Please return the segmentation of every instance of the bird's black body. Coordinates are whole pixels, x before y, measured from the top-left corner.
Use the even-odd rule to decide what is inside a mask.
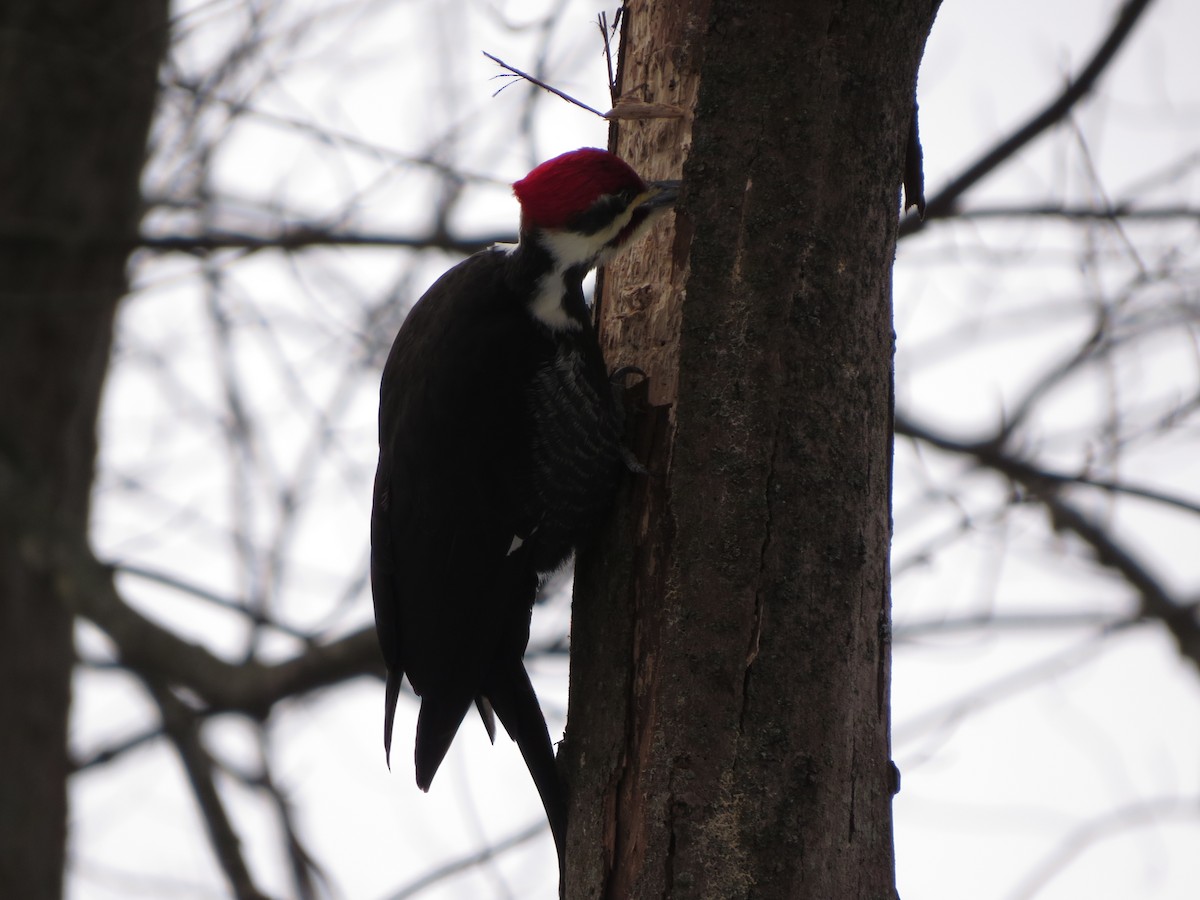
[[[446,273],[415,306],[397,337],[385,368],[381,390],[380,449],[372,517],[372,580],[378,632],[388,670],[386,743],[390,746],[391,722],[403,673],[422,699],[415,752],[418,785],[427,789],[469,707],[480,698],[492,708],[518,744],[535,779],[558,839],[566,819],[547,729],[523,665],[532,608],[541,575],[559,567],[609,503],[621,472],[619,430],[604,364],[588,318],[581,286],[583,272],[566,274],[564,307],[580,327],[553,332],[523,307],[547,267],[535,245],[509,253],[497,249],[478,253]]]
[[[522,207],[521,241],[515,248],[478,252],[443,275],[415,305],[396,338],[383,373],[379,423],[380,449],[371,520],[371,579],[378,635],[387,670],[384,743],[390,755],[393,719],[403,675],[421,699],[415,754],[417,784],[427,790],[465,715],[474,702],[493,735],[492,711],[518,744],[543,800],[563,868],[567,807],[545,722],[523,663],[533,605],[541,577],[562,565],[609,505],[624,466],[618,418],[606,370],[585,303],[581,280],[599,260],[619,250],[674,201],[677,183],[646,184],[623,162],[607,152],[585,148],[548,161],[513,186]]]

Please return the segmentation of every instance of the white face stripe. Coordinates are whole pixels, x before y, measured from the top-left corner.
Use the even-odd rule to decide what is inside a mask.
[[[592,269],[608,244],[629,224],[637,205],[636,200],[604,228],[592,234],[587,235],[560,229],[545,229],[539,232],[541,243],[548,250],[555,262],[556,269],[563,271],[583,264]]]
[[[539,282],[537,293],[530,305],[531,314],[553,331],[578,329],[580,325],[562,309],[562,301],[566,290],[563,280],[564,273],[571,268],[583,266],[590,270],[622,248],[607,246],[629,223],[638,205],[643,201],[644,197],[639,197],[604,229],[589,235],[558,229],[544,229],[537,232],[537,238],[553,259],[554,269]],[[637,229],[621,246],[631,244],[666,208],[651,210]]]
[[[594,234],[586,235],[565,230],[547,229],[538,232],[538,238],[543,247],[549,252],[554,261],[555,267],[559,272],[582,265],[591,268],[603,247],[615,234],[606,229]]]

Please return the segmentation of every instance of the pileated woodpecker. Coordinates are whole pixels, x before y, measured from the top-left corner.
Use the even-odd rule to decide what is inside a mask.
[[[580,149],[544,162],[512,187],[521,207],[520,243],[478,252],[446,272],[415,305],[397,335],[382,376],[379,423],[380,448],[371,519],[371,578],[378,635],[387,670],[384,745],[390,761],[393,720],[403,674],[421,699],[415,747],[416,781],[426,791],[473,702],[494,740],[494,712],[519,747],[541,796],[563,866],[567,806],[547,728],[523,662],[535,596],[542,579],[561,566],[607,508],[622,472],[621,428],[610,382],[585,301],[581,280],[591,269],[627,245],[675,200],[678,182],[645,183],[623,160],[601,149]]]

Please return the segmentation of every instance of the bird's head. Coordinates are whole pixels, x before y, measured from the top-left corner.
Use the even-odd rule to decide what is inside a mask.
[[[679,181],[644,182],[630,166],[612,153],[594,148],[585,148],[566,153],[542,163],[512,187],[522,209],[521,230],[522,240],[537,240],[551,255],[560,271],[583,265],[589,269],[633,241],[655,217],[673,206],[677,197]]]

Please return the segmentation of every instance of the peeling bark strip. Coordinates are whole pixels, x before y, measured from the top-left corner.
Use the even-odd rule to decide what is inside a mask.
[[[677,4],[632,3],[627,7],[617,90],[622,98],[685,109],[684,117],[622,124],[613,148],[650,178],[685,177],[675,232],[665,229],[606,274],[600,306],[601,335],[610,368],[634,363],[649,373],[648,408],[639,420],[638,453],[653,474],[627,487],[604,540],[578,560],[573,626],[571,704],[564,756],[572,793],[567,885],[568,898],[890,898],[894,896],[888,727],[888,577],[892,348],[890,278],[916,71],[937,2],[883,6],[873,1],[748,3],[695,0]]]

